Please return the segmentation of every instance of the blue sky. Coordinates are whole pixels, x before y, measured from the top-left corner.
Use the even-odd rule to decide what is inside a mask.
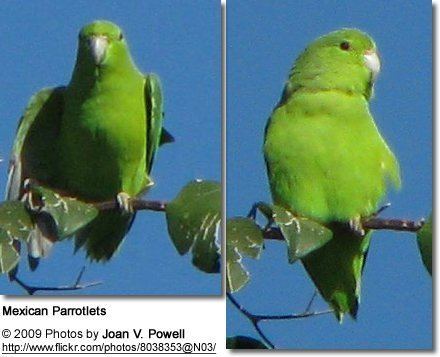
[[[372,0],[358,1],[228,0],[227,19],[227,84],[228,100],[227,119],[228,145],[227,150],[228,216],[244,215],[255,201],[270,201],[262,150],[263,134],[266,121],[279,98],[288,73],[294,60],[307,44],[322,34],[343,27],[356,27],[370,33],[377,43],[382,61],[382,71],[376,84],[376,95],[371,104],[371,109],[381,131],[401,163],[403,186],[401,190],[387,195],[393,206],[385,211],[384,216],[417,219],[431,212],[432,180],[431,25],[431,2],[423,1]],[[374,235],[363,279],[362,299],[357,322],[348,320],[339,326],[332,315],[288,322],[262,322],[261,327],[279,348],[318,349],[367,349],[374,348],[407,349],[430,348],[432,344],[432,280],[420,262],[414,237],[410,234],[387,232],[379,232]],[[314,289],[300,265],[288,266],[285,245],[277,242],[268,242],[259,261],[245,260],[252,274],[252,282],[236,295],[240,302],[255,313],[283,313],[302,312]],[[242,334],[257,336],[249,322],[229,306],[227,319],[228,335]],[[322,301],[315,304],[317,310],[327,307]]]
[[[156,72],[161,78],[165,93],[166,128],[175,136],[176,142],[160,150],[152,173],[157,185],[150,192],[147,198],[171,200],[185,183],[196,178],[220,180],[220,33],[220,2],[215,0],[147,1],[36,1],[4,1],[0,3],[1,58],[2,78],[0,82],[0,157],[8,158],[18,120],[30,96],[41,88],[68,83],[75,60],[77,34],[83,25],[95,19],[108,19],[120,25],[130,46],[133,58],[142,72]],[[140,212],[118,255],[107,264],[88,264],[83,281],[105,281],[102,286],[77,292],[81,294],[180,294],[199,295],[220,293],[220,274],[209,275],[194,269],[189,256],[179,257],[166,232],[164,214]],[[22,272],[21,277],[27,281],[45,285],[68,284],[74,280],[85,261],[84,253],[74,255],[72,242],[64,242],[56,246],[50,257],[43,262],[35,273]],[[18,287],[9,283],[5,277],[0,277],[0,292],[6,294],[22,293]],[[0,166],[0,190],[4,191],[7,165],[4,161]]]

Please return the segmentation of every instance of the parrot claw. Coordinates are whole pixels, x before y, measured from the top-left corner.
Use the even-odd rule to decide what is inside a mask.
[[[361,220],[360,218],[356,218],[354,219],[349,221],[349,226],[352,232],[357,236],[361,238],[363,238],[365,235],[365,231],[362,226]]]
[[[375,217],[382,213],[385,210],[391,206],[391,203],[386,203],[386,204],[379,208],[373,215],[373,217]]]
[[[26,178],[23,182],[23,188],[25,191],[29,191],[31,188],[33,184],[33,180],[30,178]]]
[[[119,192],[121,193],[118,193],[116,198],[118,207],[122,214],[132,214],[134,211],[133,204],[132,206],[131,198],[128,194],[124,192]]]

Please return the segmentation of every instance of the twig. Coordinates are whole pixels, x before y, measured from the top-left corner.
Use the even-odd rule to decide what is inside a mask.
[[[316,289],[313,294],[306,307],[305,312],[310,312],[312,306],[314,301],[318,294],[318,292]]]
[[[26,291],[28,295],[34,295],[38,291],[66,291],[79,290],[95,286],[102,284],[102,282],[95,282],[84,284],[80,284],[80,281],[85,271],[85,267],[83,267],[80,272],[73,285],[69,286],[50,287],[32,286],[25,283],[20,279],[16,276],[13,277],[13,281],[14,281],[19,285]]]
[[[396,231],[417,232],[424,224],[424,220],[422,219],[418,221],[407,220],[397,219],[388,219],[373,217],[368,219],[367,219],[362,222],[362,227],[366,229],[381,230],[392,230]],[[271,240],[285,240],[279,228],[275,227],[269,227],[263,231],[264,239]]]
[[[309,311],[311,303],[309,303],[306,310],[302,313],[298,314],[276,315],[270,315],[254,314],[250,312],[244,307],[229,293],[226,294],[229,300],[244,316],[248,318],[261,338],[267,346],[274,350],[275,346],[274,345],[263,332],[259,326],[259,322],[266,320],[286,320],[299,319],[322,315],[326,314],[333,313],[333,310],[315,311]],[[316,293],[315,293],[311,301],[312,302],[314,298]]]
[[[149,201],[135,198],[131,198],[130,202],[132,206],[135,211],[142,210],[148,210],[162,212],[166,210],[167,202],[161,201]],[[95,204],[95,207],[101,210],[109,210],[119,208],[119,206],[116,200],[112,200],[110,201],[100,202]]]
[[[387,219],[374,217],[366,220],[362,222],[363,229],[364,228],[378,230],[390,230],[401,231],[416,232],[422,227],[424,223],[424,219],[417,221],[397,219]]]
[[[391,207],[391,203],[389,202],[385,204],[377,210],[378,211],[373,214],[373,217],[377,217],[377,216],[388,208]]]
[[[362,228],[376,230],[388,230],[412,232],[416,232],[421,229],[425,222],[423,218],[417,221],[402,219],[392,219],[380,218],[377,216],[392,205],[387,203],[369,217],[362,220],[361,223]],[[263,230],[264,239],[271,240],[285,240],[279,228],[273,226],[274,222],[273,217],[266,212],[267,209],[272,209],[265,203],[260,201],[253,204],[252,208],[249,212],[247,217],[256,220],[257,212],[258,210],[265,216],[268,221],[262,230]]]
[[[260,328],[258,324],[260,320],[256,319],[252,313],[251,313],[241,305],[235,300],[230,293],[226,294],[229,300],[244,316],[248,318],[257,332],[258,334],[264,342],[270,349],[274,349],[275,348],[274,344],[270,341]]]
[[[280,229],[276,227],[271,227],[263,231],[263,233],[264,239],[269,240],[279,240],[284,241],[285,239]]]

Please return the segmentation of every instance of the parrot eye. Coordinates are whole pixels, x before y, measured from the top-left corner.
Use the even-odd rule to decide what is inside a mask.
[[[119,35],[119,40],[122,40],[123,38],[123,36],[122,31]]]
[[[347,51],[350,49],[350,43],[346,41],[342,41],[344,42],[341,42],[340,47],[342,50]]]

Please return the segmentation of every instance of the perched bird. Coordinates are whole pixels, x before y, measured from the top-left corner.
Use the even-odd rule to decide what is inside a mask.
[[[20,200],[24,194],[23,183],[29,179],[63,194],[88,202],[100,202],[117,198],[120,208],[109,211],[103,211],[89,224],[76,235],[76,248],[84,247],[89,258],[96,261],[107,261],[115,253],[129,229],[135,215],[129,204],[129,198],[143,193],[152,183],[150,174],[156,151],[161,143],[172,141],[172,136],[162,129],[163,117],[163,103],[159,78],[153,74],[144,75],[138,70],[131,57],[127,43],[121,30],[117,25],[107,21],[95,21],[83,27],[79,34],[77,57],[70,83],[66,86],[44,89],[32,97],[21,119],[12,151],[7,192],[7,200]],[[54,240],[51,234],[37,227],[31,237],[28,247],[30,257],[36,259],[47,254]]]
[[[312,219],[332,228],[333,237],[329,242],[304,258],[302,263],[322,296],[333,308],[339,321],[347,313],[356,318],[360,296],[362,273],[370,240],[371,232],[364,232],[361,225],[362,218],[371,216],[376,212],[386,192],[387,181],[391,181],[396,187],[400,187],[400,175],[398,162],[379,132],[369,109],[369,102],[373,93],[373,85],[380,69],[380,63],[375,43],[368,35],[356,29],[342,29],[323,36],[312,42],[298,58],[291,71],[280,101],[274,110],[268,122],[265,133],[264,152],[270,186],[274,203],[289,210],[298,216]]]

